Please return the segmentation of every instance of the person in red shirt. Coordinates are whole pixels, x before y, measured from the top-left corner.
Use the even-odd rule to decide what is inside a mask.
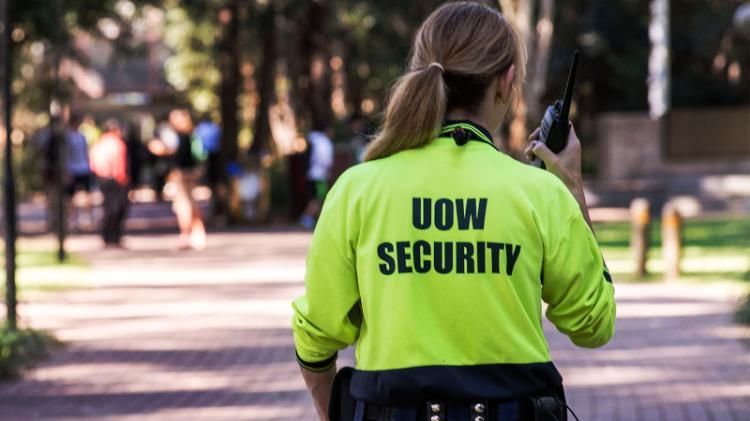
[[[122,232],[122,227],[126,214],[129,202],[128,196],[129,190],[129,181],[127,155],[127,150],[118,122],[110,119],[105,125],[106,132],[94,144],[90,153],[90,162],[92,170],[99,180],[99,184],[103,197],[104,216],[101,227],[103,239],[106,246],[121,246]]]

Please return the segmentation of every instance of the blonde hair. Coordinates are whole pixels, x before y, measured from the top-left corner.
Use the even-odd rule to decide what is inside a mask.
[[[496,10],[478,3],[468,2],[446,3],[437,9],[423,22],[416,35],[407,72],[398,79],[392,88],[381,129],[367,149],[364,157],[367,161],[386,157],[403,150],[421,147],[431,142],[439,129],[447,111],[455,107],[474,108],[478,106],[493,78],[515,65],[515,74],[513,84],[513,97],[518,96],[525,77],[526,50],[516,29]]]

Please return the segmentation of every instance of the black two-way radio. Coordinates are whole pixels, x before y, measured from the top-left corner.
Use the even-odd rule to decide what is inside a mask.
[[[575,81],[579,52],[575,50],[563,100],[556,100],[554,105],[548,107],[541,122],[538,140],[544,143],[553,153],[557,154],[565,148],[570,127],[568,118]],[[544,169],[545,165],[540,158],[536,157],[532,162],[537,166]]]

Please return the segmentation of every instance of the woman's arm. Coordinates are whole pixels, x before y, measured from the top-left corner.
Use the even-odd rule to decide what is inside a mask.
[[[337,351],[355,343],[359,335],[361,324],[359,309],[360,296],[357,278],[355,254],[351,244],[355,242],[347,236],[360,221],[353,219],[357,213],[352,211],[354,201],[347,193],[351,172],[342,175],[329,193],[314,232],[307,258],[307,270],[305,276],[305,294],[292,303],[294,313],[292,324],[297,359],[301,367],[302,375],[314,401],[321,420],[326,420],[331,390],[336,371]]]
[[[311,395],[320,420],[325,421],[329,421],[328,412],[329,404],[334,380],[336,373],[336,367],[335,364],[324,372],[316,372],[308,370],[303,367],[300,367],[307,388]]]
[[[571,124],[566,147],[557,155],[550,151],[543,142],[537,141],[538,129],[529,137],[533,140],[525,151],[530,160],[534,155],[542,159],[550,172],[557,176],[565,185],[576,201],[583,217],[574,214],[563,224],[548,228],[549,244],[543,263],[544,282],[542,288],[542,299],[549,304],[546,313],[549,320],[578,346],[593,347],[603,346],[613,337],[615,329],[616,307],[611,278],[594,235],[583,188],[581,169],[581,145]],[[574,212],[575,205],[567,198],[568,215]]]

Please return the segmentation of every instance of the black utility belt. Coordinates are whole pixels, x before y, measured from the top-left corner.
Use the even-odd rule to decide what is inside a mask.
[[[564,401],[556,396],[537,396],[515,400],[496,401],[492,400],[460,401],[462,402],[437,400],[424,402],[419,404],[395,406],[384,406],[368,403],[358,402],[359,410],[363,416],[360,418],[355,416],[355,421],[410,421],[414,420],[425,421],[538,421],[566,421],[566,406]]]

